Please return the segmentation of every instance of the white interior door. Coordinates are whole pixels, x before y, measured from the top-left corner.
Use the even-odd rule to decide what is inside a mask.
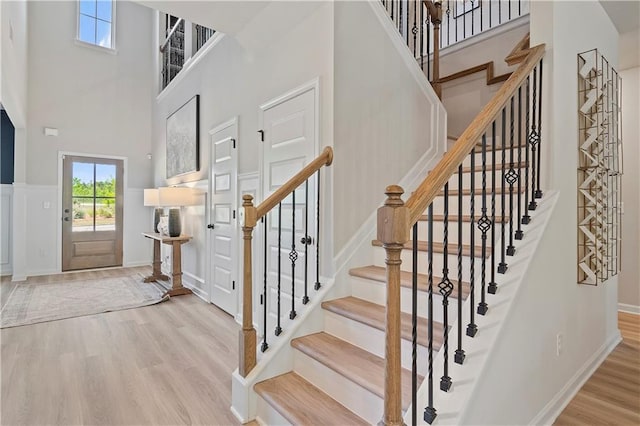
[[[210,131],[211,139],[211,155],[209,179],[210,186],[209,209],[209,262],[210,302],[216,305],[230,314],[236,316],[238,308],[237,301],[237,243],[237,194],[236,190],[237,182],[237,120],[234,119]]]
[[[278,301],[278,287],[280,287],[280,313],[282,329],[292,312],[297,312],[301,304],[305,286],[305,260],[309,271],[307,285],[308,291],[312,290],[315,279],[315,246],[302,244],[301,240],[305,235],[305,225],[310,236],[315,236],[315,222],[316,184],[314,177],[309,180],[308,195],[304,183],[295,193],[295,203],[292,194],[283,201],[280,210],[277,206],[267,217],[267,299],[269,315],[267,329],[277,327]],[[262,107],[263,155],[262,171],[263,195],[265,199],[313,159],[317,154],[317,116],[316,105],[317,89],[315,85],[284,96]],[[263,293],[263,283],[259,283],[255,291]],[[292,295],[295,291],[295,309],[292,308]],[[309,254],[305,255],[305,245]]]

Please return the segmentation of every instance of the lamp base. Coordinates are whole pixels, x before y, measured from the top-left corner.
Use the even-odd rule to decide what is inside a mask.
[[[169,208],[168,223],[168,232],[170,237],[177,237],[181,235],[181,225],[180,208]]]
[[[162,208],[155,208],[154,211],[154,223],[153,228],[154,232],[159,233],[160,233],[160,230],[158,226],[160,221],[160,217],[162,216],[163,210]]]

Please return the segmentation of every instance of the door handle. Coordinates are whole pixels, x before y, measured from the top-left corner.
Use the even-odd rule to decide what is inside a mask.
[[[312,243],[312,238],[310,236],[306,236],[301,238],[300,243],[304,245],[311,245]]]
[[[215,225],[213,224],[208,224],[207,227],[209,229],[214,229],[215,227]]]

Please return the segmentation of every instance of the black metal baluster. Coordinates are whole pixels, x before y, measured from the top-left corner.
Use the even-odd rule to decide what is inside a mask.
[[[490,270],[491,276],[491,281],[488,286],[488,292],[491,294],[496,294],[497,290],[497,284],[495,279],[496,269],[496,257],[495,253],[496,231],[496,171],[497,167],[496,160],[496,151],[497,147],[496,142],[496,119],[492,123],[492,156],[491,163],[492,165],[491,198],[491,266]]]
[[[420,46],[420,65],[422,70],[424,71],[424,10],[425,6],[422,2],[418,2],[420,13],[420,26],[419,30]]]
[[[530,163],[528,142],[530,135],[529,131],[530,113],[530,76],[527,76],[525,94],[525,125],[526,135],[525,158],[525,164],[524,201],[524,215],[521,220],[522,225],[529,224],[531,219],[528,213],[529,195],[528,191],[529,183],[529,167]]]
[[[499,14],[498,24],[501,24],[502,20],[502,15],[501,10],[502,12],[502,7],[501,0],[498,0],[498,4]]]
[[[317,181],[316,186],[317,190],[316,217],[316,236],[315,240],[316,248],[316,281],[314,286],[314,290],[318,291],[321,287],[319,276],[320,275],[319,271],[320,259],[319,253],[320,247],[320,216],[320,205],[321,195],[320,188],[321,190],[320,181],[320,168],[317,172]]]
[[[278,336],[282,333],[281,322],[281,242],[282,220],[282,203],[279,203],[278,208],[278,265],[277,270],[278,274],[277,283],[277,323],[275,331],[275,335]]]
[[[412,314],[411,312],[412,318],[412,425],[416,426],[417,422],[417,389],[418,391],[417,377],[417,308],[418,268],[418,225],[416,222],[412,229]]]
[[[483,1],[481,0],[477,0],[479,1],[480,17],[480,31],[478,32],[482,32],[483,30],[483,9],[484,11],[483,5]]]
[[[454,1],[454,9],[455,17],[454,15],[455,23],[455,42],[459,41],[458,40],[458,10],[457,12],[458,5],[458,1]]]
[[[304,295],[302,301],[303,305],[305,305],[309,302],[308,291],[308,247],[311,243],[311,239],[308,233],[308,189],[309,191],[308,178],[305,182],[305,209],[304,232],[304,236],[301,241],[304,246]]]
[[[447,45],[449,45],[451,44],[450,35],[451,30],[450,19],[451,10],[450,5],[450,0],[448,0],[447,3],[447,8],[446,12],[447,16]]]
[[[474,4],[474,0],[470,0],[471,10],[471,35],[474,35],[474,25],[475,19]]]
[[[263,303],[263,340],[261,346],[261,352],[265,352],[268,348],[267,337],[267,313],[268,309],[267,296],[268,292],[267,281],[267,267],[268,269],[267,260],[268,245],[267,242],[268,214],[265,214],[261,219],[264,225],[264,253],[263,284],[263,297],[262,301]]]
[[[462,290],[462,270],[463,266],[462,262],[463,232],[463,211],[462,207],[463,183],[463,169],[461,163],[458,168],[458,237],[457,260],[457,285],[458,293],[457,297],[458,315],[457,323],[458,331],[458,346],[455,352],[454,361],[459,364],[463,364],[465,357],[465,352],[462,348],[462,337],[463,333],[462,326],[463,297]]]
[[[440,383],[440,389],[446,392],[450,389],[452,384],[451,379],[448,374],[448,306],[449,302],[448,300],[454,287],[448,277],[449,272],[448,267],[448,246],[449,194],[449,185],[447,182],[444,187],[444,210],[443,225],[444,229],[443,240],[443,276],[441,281],[438,285],[439,291],[442,297],[443,313],[443,343],[444,371]]]
[[[488,306],[486,302],[486,263],[487,237],[486,233],[490,229],[492,224],[487,215],[486,196],[487,198],[486,185],[486,147],[487,149],[486,132],[482,137],[482,200],[481,211],[482,215],[477,224],[478,228],[481,232],[482,243],[481,266],[481,300],[476,311],[480,315],[485,315],[488,309]]]
[[[399,0],[398,10],[398,14],[399,18],[398,21],[398,25],[397,27],[400,34],[404,39],[405,37],[405,42],[408,46],[408,39],[406,38],[406,34],[403,34],[403,1]]]
[[[421,3],[413,3],[413,24],[411,32],[412,32],[413,36],[413,56],[415,59],[416,55],[416,50],[418,46],[417,39],[418,31],[417,22],[417,18],[418,14],[416,8],[415,10],[416,4],[420,4],[421,6]]]
[[[475,323],[475,246],[475,154],[476,152],[474,147],[471,152],[471,159],[470,163],[471,168],[470,183],[470,266],[470,322],[467,326],[466,334],[471,337],[475,336],[477,332],[477,326]]]
[[[508,20],[511,20],[511,0],[508,0]]]
[[[488,8],[489,24],[489,28],[492,28],[492,13],[491,0],[488,0]]]
[[[428,260],[428,329],[428,405],[425,409],[423,416],[424,420],[431,425],[437,415],[436,411],[433,405],[433,203],[428,206],[428,218],[427,216],[428,230],[427,254]]]
[[[291,250],[289,253],[289,259],[291,263],[291,283],[292,287],[291,294],[291,309],[289,317],[292,321],[296,316],[297,314],[295,310],[295,264],[297,260],[298,256],[295,245],[295,231],[296,233],[295,220],[296,198],[295,196],[296,190],[292,191],[292,226],[291,231],[292,235],[291,244]]]
[[[521,207],[522,199],[522,181],[521,177],[522,169],[522,98],[522,85],[518,89],[518,144],[517,168],[518,172],[517,187],[517,215],[516,219],[517,225],[517,229],[515,235],[515,240],[522,240],[524,235],[521,226],[522,211]]]
[[[535,197],[537,199],[541,198],[543,194],[540,187],[540,181],[541,175],[540,171],[541,165],[541,135],[542,137],[541,129],[542,117],[541,113],[542,107],[542,97],[543,89],[542,91],[543,68],[543,59],[540,59],[539,68],[539,81],[538,88],[539,86],[538,103],[538,137],[537,150],[538,154],[537,161],[537,173]]]
[[[515,96],[512,96],[510,100],[510,132],[509,161],[509,169],[505,176],[506,182],[509,186],[509,244],[507,248],[506,254],[512,256],[515,254],[513,221],[513,185],[518,179],[518,174],[514,167],[514,122],[515,124],[514,114]]]
[[[533,80],[532,103],[531,107],[532,109],[532,123],[531,132],[529,136],[528,143],[531,149],[531,164],[532,162],[531,171],[532,175],[531,179],[531,198],[528,206],[529,210],[535,210],[537,206],[535,199],[536,175],[536,145],[539,139],[538,133],[536,129],[537,109],[536,97],[537,95],[537,67],[534,67],[533,74]]]
[[[501,249],[500,251],[501,261],[498,266],[498,273],[505,274],[508,268],[506,261],[506,217],[505,204],[506,204],[505,181],[506,155],[506,107],[502,109],[501,121]]]
[[[518,0],[518,12],[519,16],[522,16],[521,5],[521,0]]]
[[[427,71],[426,75],[428,80],[431,81],[431,44],[430,13],[428,9],[427,10],[427,17],[425,21],[426,23],[427,45]]]

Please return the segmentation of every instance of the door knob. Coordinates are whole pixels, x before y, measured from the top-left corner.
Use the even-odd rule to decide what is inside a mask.
[[[213,229],[215,228],[214,224],[208,224],[207,227],[209,229]]]
[[[304,245],[310,245],[312,242],[312,238],[310,236],[306,236],[301,238],[300,243]]]

